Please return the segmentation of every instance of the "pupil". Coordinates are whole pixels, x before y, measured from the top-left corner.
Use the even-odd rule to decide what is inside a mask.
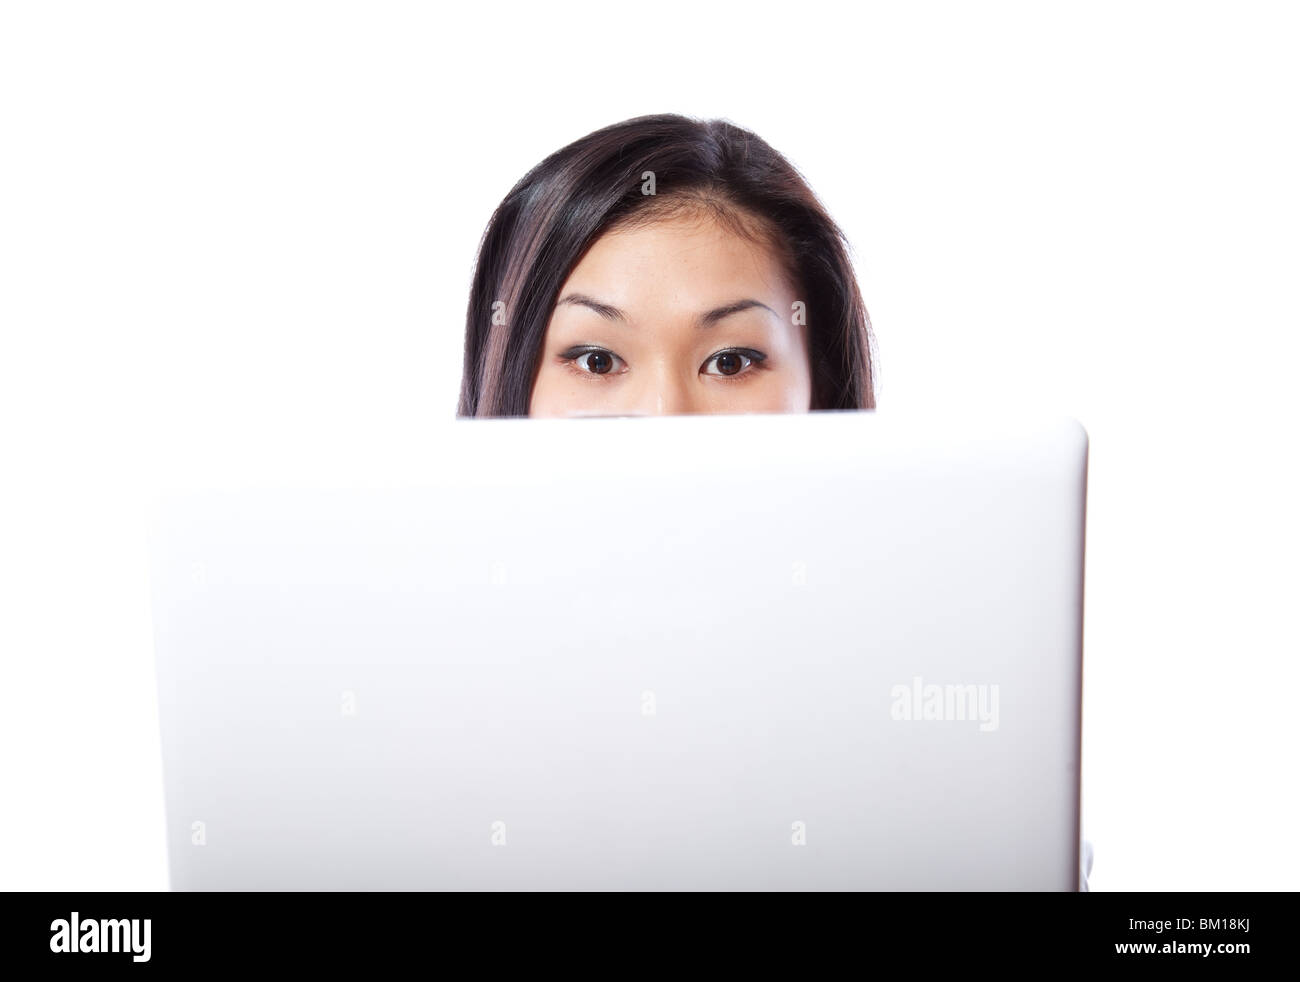
[[[725,353],[718,356],[717,365],[721,374],[728,375],[732,375],[739,371],[741,366],[741,361],[739,355],[732,353]]]
[[[588,356],[588,362],[589,370],[597,374],[603,374],[608,372],[612,366],[612,362],[608,354],[603,352],[591,352]]]

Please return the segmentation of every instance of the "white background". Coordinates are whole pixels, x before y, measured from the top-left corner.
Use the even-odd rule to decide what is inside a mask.
[[[1300,363],[1297,28],[1293,5],[1253,3],[803,3],[793,4],[412,5],[385,3],[12,3],[0,7],[0,506],[0,889],[166,889],[162,796],[143,530],[145,490],[164,473],[237,461],[276,467],[405,443],[429,420],[454,414],[468,283],[477,240],[494,205],[531,164],[592,129],[648,111],[725,117],[753,129],[794,161],[848,233],[880,344],[881,407],[1009,404],[1076,415],[1092,435],[1085,644],[1084,829],[1096,848],[1093,889],[1295,889],[1300,880],[1296,715],[1300,712],[1295,374]]]

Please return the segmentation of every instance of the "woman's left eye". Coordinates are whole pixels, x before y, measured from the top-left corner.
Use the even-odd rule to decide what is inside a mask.
[[[702,373],[711,375],[732,376],[740,374],[765,357],[759,352],[746,349],[730,349],[711,356],[702,367]],[[715,366],[712,371],[709,366]]]

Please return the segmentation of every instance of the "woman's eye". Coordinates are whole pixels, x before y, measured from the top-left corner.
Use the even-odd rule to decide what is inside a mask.
[[[601,349],[595,349],[578,353],[574,358],[574,362],[582,371],[592,374],[601,375],[610,373],[619,361],[618,357],[609,351]]]
[[[704,374],[731,376],[739,374],[755,363],[762,360],[764,356],[755,351],[728,350],[716,354],[707,361],[703,367]]]

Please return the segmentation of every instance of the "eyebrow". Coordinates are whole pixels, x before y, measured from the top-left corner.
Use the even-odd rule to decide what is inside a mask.
[[[760,308],[766,310],[779,320],[781,319],[771,307],[753,298],[744,298],[703,313],[697,319],[697,327],[708,327],[729,316],[753,308]],[[608,320],[628,321],[625,313],[618,308],[601,302],[587,295],[579,293],[569,293],[560,299],[556,305],[573,305],[587,307]]]

